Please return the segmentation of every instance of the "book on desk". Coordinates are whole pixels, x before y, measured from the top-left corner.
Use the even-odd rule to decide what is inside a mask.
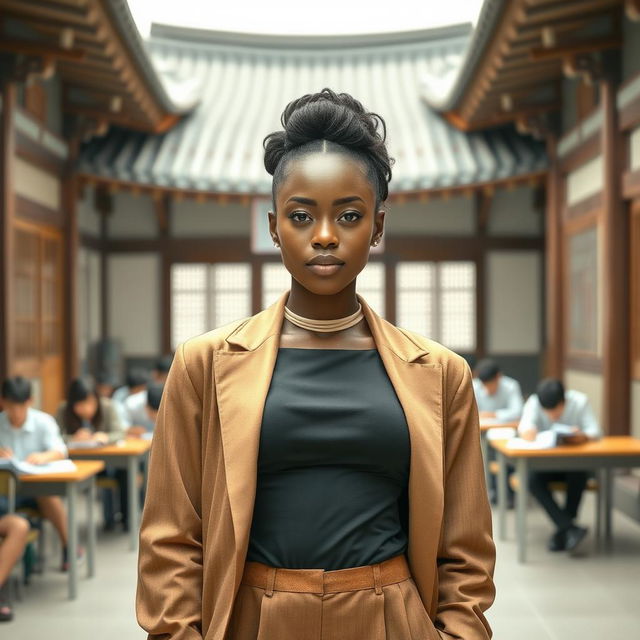
[[[20,461],[15,458],[2,458],[0,461],[0,471],[8,471],[16,475],[40,475],[54,473],[66,473],[78,470],[75,464],[71,459],[58,460],[39,465],[31,464],[24,461]]]

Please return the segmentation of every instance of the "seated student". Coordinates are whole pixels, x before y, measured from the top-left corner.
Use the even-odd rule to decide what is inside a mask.
[[[98,397],[111,398],[117,386],[117,381],[115,377],[109,373],[101,370],[96,376],[96,383],[95,387]]]
[[[59,405],[56,416],[56,420],[62,432],[67,437],[67,441],[84,441],[91,440],[102,443],[106,443],[111,439],[124,438],[124,429],[119,415],[114,404],[109,398],[99,397],[97,391],[87,379],[77,378],[70,382],[67,394],[67,399]]]
[[[530,441],[535,440],[538,432],[551,429],[556,423],[573,427],[574,434],[564,438],[565,443],[579,444],[592,439],[599,439],[602,435],[601,429],[591,408],[586,394],[575,390],[565,390],[561,380],[548,378],[539,383],[535,394],[531,395],[525,405],[518,429],[519,436]],[[529,478],[529,489],[543,507],[556,526],[556,531],[549,540],[548,547],[550,551],[575,551],[586,535],[588,529],[575,524],[580,503],[589,475],[583,471],[552,472],[531,472]],[[559,507],[548,486],[549,482],[559,480],[567,483],[566,501],[564,508]]]
[[[152,429],[147,417],[145,409],[146,403],[146,389],[149,382],[149,375],[145,370],[138,368],[134,368],[129,371],[127,375],[127,382],[126,386],[120,388],[115,391],[112,397],[117,407],[121,417],[122,422],[126,430],[126,435],[130,437],[139,437]]]
[[[53,417],[43,412],[30,407],[32,392],[31,381],[19,376],[6,379],[2,385],[3,412],[0,413],[0,457],[11,458],[37,465],[67,458],[67,448],[61,436],[59,427]],[[67,532],[67,519],[65,509],[60,496],[41,496],[36,499],[37,507],[53,525],[61,540],[63,552],[61,571],[68,570]],[[83,556],[83,551],[80,547],[77,552],[79,556]]]
[[[67,442],[71,446],[78,441],[82,442],[93,441],[103,444],[124,438],[125,434],[123,425],[115,404],[111,399],[98,396],[97,391],[87,379],[77,378],[70,382],[67,394],[67,399],[59,405],[56,416],[56,420]],[[123,526],[127,529],[128,510],[127,475],[125,469],[108,469],[98,475],[111,477],[117,479]],[[112,530],[115,525],[115,511],[111,490],[103,489],[103,500],[105,530]]]
[[[147,384],[142,390],[135,391],[128,396],[123,404],[126,416],[126,421],[129,426],[127,433],[130,437],[141,437],[145,434],[153,431],[155,425],[154,421],[149,418],[147,411],[147,389],[149,385]]]
[[[146,411],[148,419],[155,425],[162,396],[164,384],[162,383],[154,382],[149,384],[147,391],[147,398]]]
[[[9,578],[13,568],[23,555],[26,546],[29,529],[29,523],[26,519],[14,514],[0,515],[0,622],[5,622],[13,619],[13,612],[9,586]]]
[[[123,404],[129,395],[137,393],[146,389],[146,386],[149,381],[148,373],[144,369],[138,368],[132,368],[127,373],[125,385],[124,385],[114,390],[112,394],[112,400]]]
[[[166,381],[173,359],[173,355],[166,355],[157,359],[152,372],[152,376],[155,382],[162,384]]]
[[[520,385],[516,380],[503,374],[500,369],[498,364],[492,359],[487,358],[480,361],[474,369],[473,387],[478,407],[480,419],[490,419],[502,422],[510,422],[520,419],[523,407],[523,398]],[[489,491],[491,504],[497,504],[497,479],[494,474],[490,474],[490,486]],[[508,508],[513,508],[515,496],[507,477],[507,502]],[[496,456],[495,450],[489,446],[489,462],[495,460]],[[513,467],[508,467],[509,474],[513,471]]]
[[[495,361],[491,359],[482,359],[475,368],[475,376],[473,380],[473,386],[478,406],[480,419],[494,419],[501,422],[508,422],[518,420],[522,413],[524,403],[520,385],[516,380],[503,374]]]

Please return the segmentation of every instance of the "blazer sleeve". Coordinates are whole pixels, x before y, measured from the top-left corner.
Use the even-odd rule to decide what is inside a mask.
[[[183,344],[177,350],[164,388],[153,438],[149,462],[147,490],[141,523],[136,601],[136,612],[138,623],[148,634],[148,640],[202,640],[201,625],[201,600],[203,576],[202,521],[201,510],[201,458],[202,402],[187,369]]]
[[[495,563],[495,548],[492,537],[492,522],[484,476],[477,405],[474,396],[471,373],[466,362],[461,357],[448,377],[445,410],[444,514],[442,531],[438,553],[438,606],[434,623],[442,639],[486,640],[492,637],[491,629],[483,613],[492,603],[495,597],[493,574]]]

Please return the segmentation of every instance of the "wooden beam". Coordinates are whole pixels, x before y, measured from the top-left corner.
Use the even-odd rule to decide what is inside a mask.
[[[527,25],[544,25],[553,24],[564,19],[572,19],[589,15],[608,13],[609,9],[616,8],[621,4],[620,0],[583,0],[580,2],[561,0],[556,3],[552,6],[546,5],[535,5],[527,7],[525,20]]]
[[[560,210],[561,186],[561,173],[556,152],[557,141],[555,136],[549,136],[547,140],[547,154],[550,166],[547,174],[546,193],[547,191],[545,244],[546,336],[544,372],[546,376],[564,379],[564,359],[565,353],[563,323],[563,298],[564,294],[561,215]]]
[[[3,106],[0,118],[0,203],[0,381],[12,374],[13,358],[13,320],[16,314],[14,301],[13,272],[14,235],[13,222],[15,211],[15,197],[13,183],[13,169],[15,157],[15,129],[13,123],[16,100],[16,85],[12,82],[4,81],[2,85]]]
[[[86,54],[84,50],[80,49],[65,49],[56,45],[12,38],[3,38],[0,41],[0,51],[6,51],[15,54],[22,54],[30,56],[40,56],[50,58],[57,60],[65,60],[77,62],[83,60]]]
[[[602,245],[603,249],[601,270],[603,287],[602,297],[603,301],[603,417],[609,435],[626,435],[630,433],[630,394],[629,390],[630,368],[629,311],[629,257],[628,253],[629,219],[623,207],[620,178],[622,171],[619,149],[619,138],[616,101],[617,85],[609,76],[600,82],[600,98],[603,110],[602,151],[604,174],[603,194]]]
[[[565,43],[561,46],[550,48],[539,47],[531,49],[529,54],[531,60],[538,61],[553,59],[561,59],[567,56],[584,53],[591,53],[597,51],[619,48],[622,44],[620,37],[608,37],[610,38],[592,39],[581,42],[569,43]]]

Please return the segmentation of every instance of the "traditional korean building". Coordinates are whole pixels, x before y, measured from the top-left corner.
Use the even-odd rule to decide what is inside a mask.
[[[640,344],[638,340],[638,194],[640,99],[637,2],[614,1],[486,0],[476,29],[464,25],[402,33],[349,36],[275,36],[209,31],[154,25],[150,39],[142,43],[124,1],[2,1],[2,132],[0,232],[3,244],[0,374],[23,372],[42,381],[43,405],[55,403],[69,374],[104,365],[105,353],[114,348],[127,363],[146,363],[186,337],[263,308],[288,284],[287,275],[264,236],[271,182],[262,165],[262,138],[280,126],[279,116],[287,101],[326,86],[351,93],[386,119],[390,154],[396,158],[384,242],[359,280],[360,290],[389,321],[420,331],[472,358],[492,354],[531,391],[542,374],[561,375],[568,385],[588,392],[609,433],[640,433]]]

